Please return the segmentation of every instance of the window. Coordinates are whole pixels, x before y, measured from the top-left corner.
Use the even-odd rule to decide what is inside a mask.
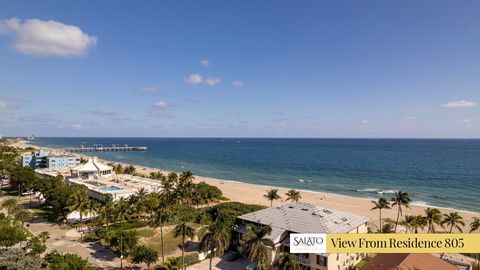
[[[317,261],[317,265],[326,266],[327,266],[327,257],[319,255],[318,254],[316,259]]]

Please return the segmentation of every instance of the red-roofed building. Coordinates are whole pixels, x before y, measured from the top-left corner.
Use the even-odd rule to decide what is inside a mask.
[[[430,254],[379,254],[371,259],[367,264],[363,266],[360,270],[458,270],[457,267],[441,259]]]

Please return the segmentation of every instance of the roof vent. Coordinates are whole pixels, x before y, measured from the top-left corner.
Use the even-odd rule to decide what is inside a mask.
[[[303,207],[305,208],[302,208],[303,211],[308,211],[310,209]]]
[[[341,220],[345,222],[348,220],[346,217],[342,217]]]

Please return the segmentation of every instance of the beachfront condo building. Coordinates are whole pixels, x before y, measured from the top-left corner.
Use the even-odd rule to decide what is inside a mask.
[[[33,169],[43,169],[56,170],[68,168],[72,168],[80,164],[80,157],[65,155],[49,155],[43,148],[37,151],[30,154],[25,154],[21,156],[21,161],[22,165],[26,167],[30,167]]]
[[[247,224],[252,224],[256,226],[270,226],[273,232],[267,237],[275,243],[275,250],[272,251],[272,259],[280,253],[285,252],[290,253],[290,233],[317,233],[321,234],[334,233],[367,233],[367,224],[368,218],[366,217],[304,203],[290,203],[264,209],[237,217],[233,241],[238,250],[240,251],[245,241],[244,237],[247,232]],[[358,254],[351,253],[347,254],[292,254],[303,270],[345,270],[361,261],[366,254]]]
[[[112,167],[103,163],[95,157],[89,159],[86,163],[71,169],[71,175],[66,177],[65,178],[67,184],[70,185],[75,184],[85,186],[87,189],[87,195],[91,198],[101,201],[109,197],[114,200],[117,200],[121,198],[128,198],[137,192],[142,189],[147,193],[160,191],[162,187],[160,182],[158,181],[137,176],[127,175],[116,175],[113,171]]]

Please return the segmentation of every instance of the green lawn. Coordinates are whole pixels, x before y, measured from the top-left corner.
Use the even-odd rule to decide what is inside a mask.
[[[154,229],[150,228],[143,228],[139,230],[140,236],[144,238],[145,247],[146,246],[158,251],[161,255],[161,248],[160,233],[154,234]],[[178,249],[181,244],[181,238],[174,238],[174,232],[173,228],[167,233],[164,232],[164,254],[167,256],[174,253]],[[194,223],[188,224],[195,229],[198,229],[201,225]],[[151,232],[147,232],[148,229]],[[142,236],[146,234],[148,236]]]

